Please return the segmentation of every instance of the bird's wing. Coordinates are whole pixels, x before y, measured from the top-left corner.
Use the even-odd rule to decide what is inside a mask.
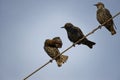
[[[112,16],[109,10],[107,9],[105,9],[106,15],[109,17],[107,18],[112,18]],[[115,25],[113,20],[111,20],[111,22],[114,26],[117,30],[117,27]]]
[[[109,10],[107,9],[105,9],[106,15],[109,17],[107,18],[112,18],[112,16]]]
[[[81,35],[79,36],[84,36],[84,35],[81,29],[77,27],[74,27],[74,29]]]

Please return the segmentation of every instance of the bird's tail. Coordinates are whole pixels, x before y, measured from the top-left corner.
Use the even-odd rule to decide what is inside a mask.
[[[84,40],[83,44],[87,45],[88,47],[92,49],[93,45],[97,44],[96,43],[86,39],[87,40]]]
[[[116,33],[116,32],[114,28],[115,27],[111,27],[111,35],[117,34]]]
[[[62,55],[56,60],[58,67],[61,67],[63,63],[65,63],[67,61],[68,57],[69,56],[63,55]]]

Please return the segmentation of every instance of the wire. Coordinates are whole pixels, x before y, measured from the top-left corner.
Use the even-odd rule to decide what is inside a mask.
[[[96,28],[94,29],[82,38],[78,40],[78,41],[74,43],[69,47],[62,52],[60,53],[62,54],[60,54],[55,57],[51,59],[43,65],[37,69],[33,72],[23,79],[24,80],[25,80],[37,72],[41,69],[48,65],[50,62],[51,64],[53,60],[54,60],[59,56],[63,54],[74,46],[79,42],[83,40],[85,38],[92,34],[99,29],[101,29],[103,25],[104,25],[111,20],[120,14],[120,12],[119,12],[111,18],[107,20],[107,21],[100,25]]]

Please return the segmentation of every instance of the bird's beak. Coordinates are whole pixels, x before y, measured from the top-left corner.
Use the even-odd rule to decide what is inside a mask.
[[[64,26],[60,28],[66,28]]]
[[[94,4],[94,6],[97,6],[97,4]]]

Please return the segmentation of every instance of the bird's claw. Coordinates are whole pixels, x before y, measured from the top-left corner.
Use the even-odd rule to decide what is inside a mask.
[[[51,58],[50,62],[52,63],[53,60]]]
[[[73,43],[74,48],[75,47],[75,43]]]
[[[100,24],[99,26],[100,30],[102,27]]]

